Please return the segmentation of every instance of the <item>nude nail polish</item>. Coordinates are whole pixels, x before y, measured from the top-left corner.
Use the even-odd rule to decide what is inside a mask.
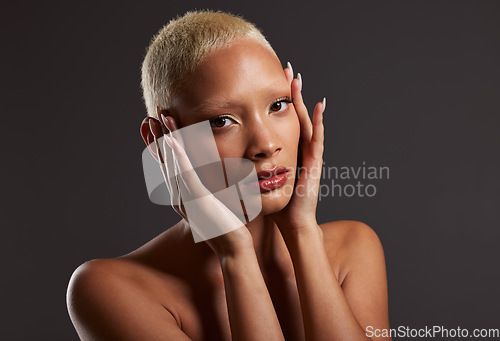
[[[158,122],[154,119],[150,119],[149,122],[150,129],[154,137],[158,139],[159,138],[162,136],[162,131],[160,125],[159,127],[159,122]]]
[[[166,118],[163,114],[159,115],[161,116],[161,119],[164,124],[164,125],[167,129],[169,134],[171,132],[170,128],[168,126],[168,122]]]
[[[292,80],[294,77],[293,76],[294,74],[292,66],[290,62],[287,62],[287,67],[291,70],[292,74]]]

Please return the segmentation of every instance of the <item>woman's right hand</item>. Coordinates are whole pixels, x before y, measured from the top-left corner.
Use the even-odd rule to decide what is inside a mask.
[[[200,180],[180,142],[172,136],[171,132],[178,129],[177,123],[173,117],[160,115],[163,123],[153,118],[149,118],[149,127],[154,140],[154,148],[150,150],[154,158],[159,162],[171,199],[172,208],[190,225],[193,235],[197,234],[199,240],[205,240],[218,256],[222,257],[253,248],[252,236],[242,221],[206,188]],[[189,201],[190,209],[186,210],[185,203]]]

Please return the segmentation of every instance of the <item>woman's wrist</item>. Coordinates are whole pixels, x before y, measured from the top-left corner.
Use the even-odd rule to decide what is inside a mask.
[[[251,258],[256,257],[256,253],[253,245],[242,245],[235,247],[234,246],[228,247],[226,244],[226,247],[221,247],[215,250],[214,249],[215,253],[219,260],[221,264],[228,260],[238,260]]]
[[[242,271],[248,275],[252,273],[256,274],[260,270],[258,262],[256,253],[254,248],[249,249],[245,248],[246,249],[234,250],[231,252],[225,253],[221,253],[217,254],[218,259],[224,276],[230,274],[234,275]]]
[[[319,239],[322,243],[323,239],[323,233],[320,227],[315,220],[314,222],[306,223],[297,226],[293,228],[281,229],[280,230],[284,240],[287,245],[291,244],[295,244],[301,239]]]
[[[207,240],[205,241],[211,248],[219,259],[226,257],[232,257],[244,253],[255,252],[252,236],[245,225],[235,230]]]

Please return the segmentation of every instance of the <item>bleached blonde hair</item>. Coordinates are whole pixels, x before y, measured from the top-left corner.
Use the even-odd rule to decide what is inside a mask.
[[[157,35],[152,38],[142,65],[142,76],[141,85],[148,116],[157,118],[156,108],[169,109],[173,98],[182,88],[189,76],[194,73],[196,68],[210,52],[220,48],[229,46],[239,39],[251,39],[263,45],[275,54],[270,44],[256,26],[239,16],[227,13],[206,10],[202,11],[190,11],[181,17],[173,19],[159,31]]]

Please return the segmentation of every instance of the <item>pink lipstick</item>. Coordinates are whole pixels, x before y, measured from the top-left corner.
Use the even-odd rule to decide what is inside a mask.
[[[288,178],[288,173],[286,167],[281,166],[277,166],[270,170],[262,170],[257,173],[258,178],[259,186],[261,193],[273,190],[282,186],[285,184]]]

